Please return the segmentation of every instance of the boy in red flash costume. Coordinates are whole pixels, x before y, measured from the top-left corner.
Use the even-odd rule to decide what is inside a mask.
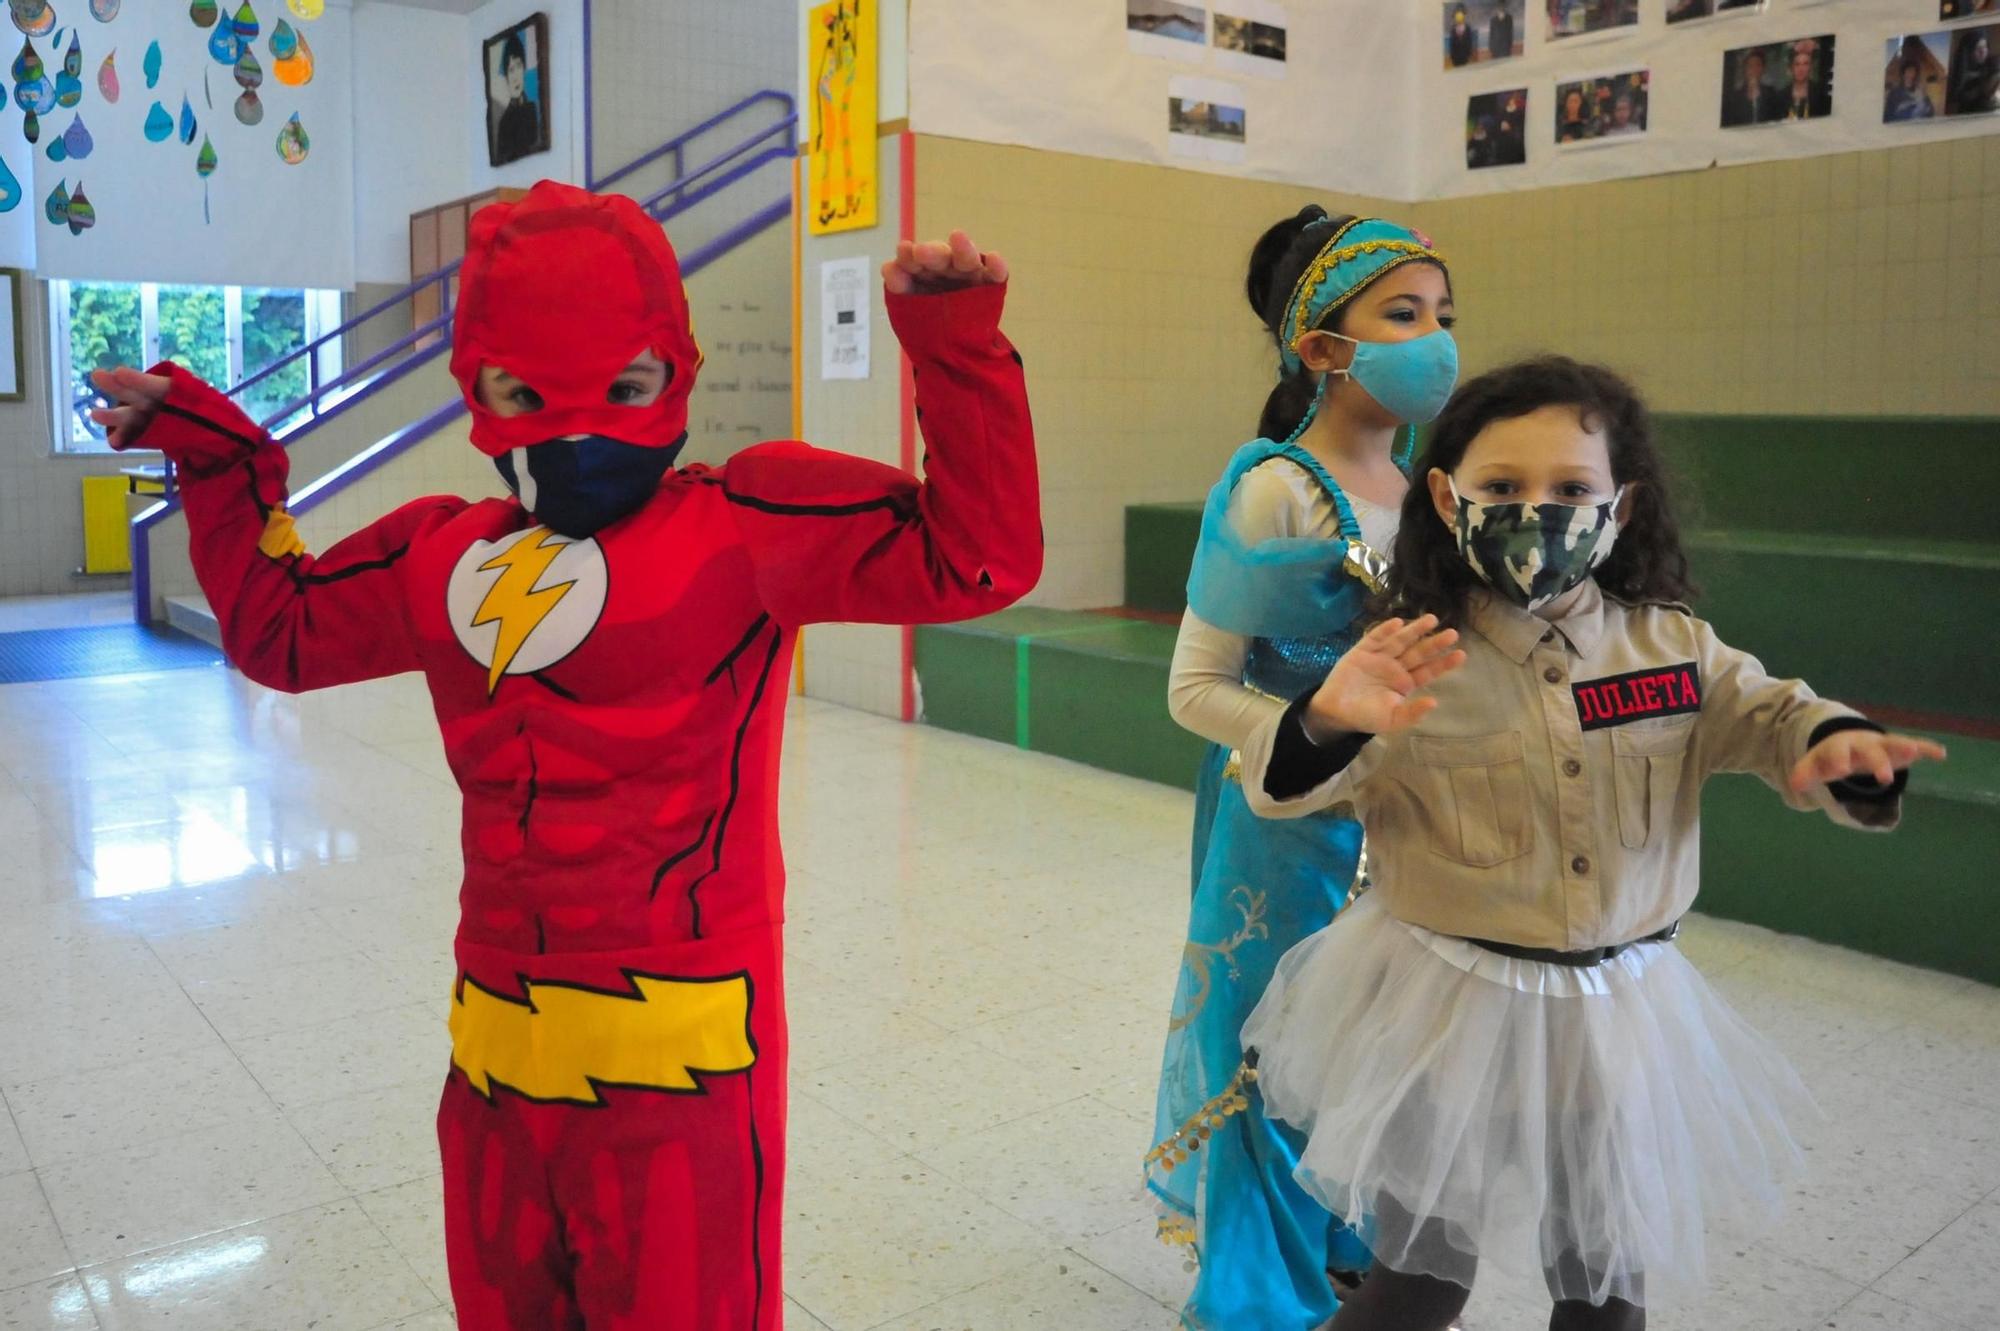
[[[925,483],[887,466],[786,441],[753,447],[722,466],[672,469],[700,361],[676,259],[661,229],[629,201],[546,182],[475,217],[455,324],[452,368],[473,411],[472,443],[493,457],[516,497],[472,502],[447,496],[411,502],[316,557],[305,552],[285,512],[287,456],[229,400],[175,365],[100,375],[114,445],[158,448],[177,464],[199,580],[216,612],[230,659],[253,681],[292,692],[423,670],[465,807],[452,1066],[439,1111],[450,1276],[460,1324],[472,1331],[776,1331],[782,1319],[780,1264],[787,1052],[781,970],[782,864],[775,809],[785,686],[799,626],[816,621],[937,622],[992,613],[1032,588],[1043,556],[1034,447],[1020,360],[998,328],[1008,270],[956,233],[949,244],[909,245],[884,269],[889,317],[911,360],[929,454]]]

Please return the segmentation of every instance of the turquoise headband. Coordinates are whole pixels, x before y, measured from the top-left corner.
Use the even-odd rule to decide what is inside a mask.
[[[1447,267],[1445,258],[1422,232],[1382,219],[1356,219],[1337,225],[1329,218],[1311,224],[1307,229],[1332,228],[1331,233],[1290,294],[1280,328],[1281,358],[1286,374],[1298,373],[1303,367],[1297,351],[1297,342],[1306,333],[1318,329],[1327,317],[1384,273],[1407,263],[1425,261]]]

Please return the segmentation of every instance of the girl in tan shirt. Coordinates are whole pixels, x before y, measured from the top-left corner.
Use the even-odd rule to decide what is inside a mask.
[[[1932,742],[1890,734],[1726,645],[1683,605],[1691,590],[1644,409],[1631,388],[1608,371],[1553,357],[1502,369],[1465,385],[1441,417],[1402,514],[1382,623],[1243,748],[1243,789],[1256,813],[1284,819],[1351,802],[1369,833],[1375,889],[1286,955],[1243,1036],[1267,1112],[1309,1132],[1297,1177],[1339,1216],[1372,1219],[1377,1265],[1331,1324],[1338,1331],[1442,1329],[1464,1305],[1480,1260],[1540,1268],[1555,1302],[1551,1329],[1642,1328],[1649,1293],[1705,1276],[1704,1230],[1719,1218],[1772,1212],[1801,1157],[1786,1122],[1811,1102],[1786,1061],[1736,1016],[1673,946],[1678,922],[1696,896],[1700,787],[1714,771],[1756,773],[1797,809],[1819,809],[1846,826],[1884,831],[1896,824],[1907,765],[1945,755]]]

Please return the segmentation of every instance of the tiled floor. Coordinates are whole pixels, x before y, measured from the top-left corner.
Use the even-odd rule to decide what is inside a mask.
[[[214,1331],[448,1329],[431,1118],[442,1068],[453,907],[454,800],[419,683],[406,679],[291,700],[211,670],[0,687],[0,1328]],[[791,854],[795,1066],[788,1266],[790,1327],[846,1331],[1166,1331],[1188,1276],[1156,1243],[1136,1186],[1185,901],[1186,798],[1174,791],[803,701],[794,707],[784,816]],[[1753,1241],[1723,1236],[1712,1298],[1655,1312],[1655,1328],[1974,1331],[2000,1307],[2000,992],[1740,927],[1697,920],[1685,944],[1743,1010],[1801,1061],[1832,1117],[1814,1147],[1815,1170],[1778,1233]],[[1477,1292],[1467,1322],[1476,1331],[1541,1326],[1532,1286],[1497,1279]]]

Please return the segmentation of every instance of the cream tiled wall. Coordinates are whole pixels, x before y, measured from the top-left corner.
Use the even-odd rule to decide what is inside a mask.
[[[1452,258],[1467,373],[1543,348],[1604,360],[1631,374],[1661,411],[2000,416],[2000,135],[1979,139],[1411,205],[1018,148],[920,136],[919,231],[962,226],[1016,265],[1006,327],[1025,355],[1041,453],[1050,560],[1034,602],[1069,609],[1118,603],[1122,586],[1122,515],[1128,503],[1202,497],[1233,448],[1252,434],[1276,361],[1240,287],[1249,248],[1262,227],[1306,201],[1397,217],[1425,228]]]

